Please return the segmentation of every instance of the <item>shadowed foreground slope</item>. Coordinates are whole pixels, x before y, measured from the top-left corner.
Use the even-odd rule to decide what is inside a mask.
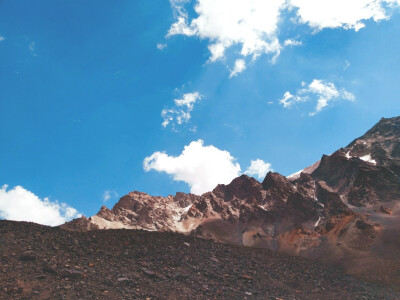
[[[400,299],[400,293],[363,282],[337,270],[300,257],[287,256],[268,250],[228,245],[168,232],[163,233],[121,229],[117,230],[95,230],[87,232],[72,232],[31,223],[4,221],[0,221],[0,299],[7,299],[194,299],[216,298],[237,299],[253,298],[272,299]]]

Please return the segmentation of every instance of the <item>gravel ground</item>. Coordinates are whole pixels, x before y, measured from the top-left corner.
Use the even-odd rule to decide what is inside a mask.
[[[171,233],[163,233],[129,230],[108,230],[80,233],[23,222],[0,221],[0,299],[326,299],[400,299],[400,293],[365,282],[345,274],[339,270],[318,264],[303,258],[287,256],[265,250],[227,245]]]

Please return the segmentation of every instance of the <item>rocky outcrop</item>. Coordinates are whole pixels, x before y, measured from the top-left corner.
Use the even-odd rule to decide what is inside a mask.
[[[84,216],[81,217],[73,220],[64,224],[60,225],[61,228],[66,230],[73,231],[84,232],[92,230],[101,229],[97,225],[92,222],[90,217],[89,219]]]
[[[400,193],[400,177],[389,168],[383,165],[380,165],[371,158],[364,160],[357,157],[349,157],[344,154],[344,150],[340,150],[329,156],[324,155],[321,160],[319,167],[310,175],[316,180],[321,180],[326,182],[329,187],[330,187],[352,205],[357,206],[361,206],[369,204],[375,204],[388,201],[398,200]]]

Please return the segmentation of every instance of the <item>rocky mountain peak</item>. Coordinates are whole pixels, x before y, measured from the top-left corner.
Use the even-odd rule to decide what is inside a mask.
[[[386,166],[392,164],[391,160],[396,160],[395,163],[398,167],[398,161],[400,158],[400,117],[396,117],[387,119],[383,118],[374,126],[362,136],[356,139],[352,142],[344,149],[348,157],[352,157],[356,156],[376,164]]]
[[[251,201],[254,199],[260,201],[262,197],[261,192],[262,187],[260,183],[255,179],[244,174],[232,180],[232,182],[227,185],[220,184],[213,190],[213,194],[220,198],[224,199],[226,201],[230,201],[234,198],[240,199],[242,200],[246,198]]]
[[[330,155],[323,155],[319,161],[287,178],[276,172],[269,172],[261,183],[255,179],[246,175],[235,178],[231,183],[218,185],[215,189],[200,196],[191,194],[179,193],[165,197],[150,195],[136,191],[122,197],[112,209],[103,206],[98,213],[90,218],[80,218],[62,226],[67,229],[83,231],[87,230],[116,228],[143,229],[150,231],[173,231],[227,243],[266,248],[294,255],[300,255],[324,261],[337,262],[345,267],[352,265],[359,269],[360,261],[356,259],[361,251],[366,259],[374,259],[377,254],[374,249],[382,249],[383,241],[388,238],[397,245],[396,251],[400,250],[398,239],[400,232],[400,141],[400,117],[388,119],[383,119],[363,136]],[[346,256],[354,255],[354,260],[347,260]]]
[[[374,126],[369,130],[367,132],[363,137],[379,136],[382,138],[386,138],[395,136],[398,137],[400,136],[400,115],[399,117],[387,118],[381,118],[381,120]]]
[[[273,199],[279,199],[283,201],[286,201],[289,195],[293,194],[295,191],[295,187],[287,178],[280,174],[275,172],[269,172],[266,176],[262,183],[262,186],[264,190],[266,190]]]
[[[272,171],[268,172],[262,183],[263,188],[266,190],[280,186],[282,187],[286,186],[290,184],[289,180],[284,176],[276,172],[270,172]]]
[[[110,213],[110,211],[104,204],[99,211],[98,214],[99,215],[106,215]]]

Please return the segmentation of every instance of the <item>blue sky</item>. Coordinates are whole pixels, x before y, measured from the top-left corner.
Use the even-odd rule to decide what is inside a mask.
[[[9,185],[0,189],[0,218],[25,219],[53,225],[77,214],[69,208],[88,216],[95,214],[103,204],[112,207],[119,197],[137,189],[153,195],[169,195],[179,191],[200,193],[219,182],[227,183],[235,176],[245,172],[259,180],[270,168],[287,176],[315,162],[324,154],[329,154],[362,134],[382,117],[391,117],[400,114],[400,72],[400,18],[398,1],[367,0],[371,7],[365,7],[363,1],[326,1],[327,11],[316,1],[290,0],[276,8],[263,1],[238,1],[228,6],[226,0],[170,1],[83,1],[20,1],[0,1],[0,186]],[[30,212],[45,207],[56,216],[49,221]],[[165,116],[172,118],[163,126],[162,110]],[[281,100],[288,96],[285,106]]]

